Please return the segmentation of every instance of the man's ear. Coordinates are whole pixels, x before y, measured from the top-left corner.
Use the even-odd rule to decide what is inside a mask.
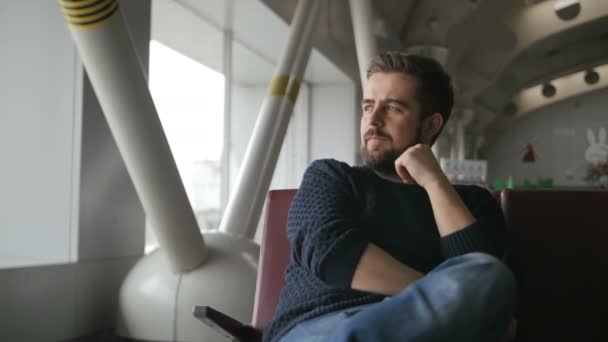
[[[422,124],[422,141],[425,143],[430,145],[443,126],[444,122],[443,117],[440,113],[435,113],[430,116],[426,118]]]

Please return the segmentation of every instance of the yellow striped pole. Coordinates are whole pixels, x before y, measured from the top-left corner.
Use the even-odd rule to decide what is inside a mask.
[[[111,20],[118,9],[118,0],[85,0],[81,1],[67,0],[60,0],[66,21],[72,26],[82,29],[92,29],[104,25],[107,21]]]
[[[204,261],[207,251],[179,174],[147,85],[146,79],[131,41],[117,0],[58,0],[85,68],[139,197],[160,244],[160,249],[167,257],[172,270],[176,273],[183,273],[195,268]]]
[[[320,0],[300,0],[297,5],[291,26],[286,47],[279,62],[275,75],[270,84],[268,94],[264,101],[260,111],[233,189],[230,195],[220,226],[220,230],[232,234],[252,239],[263,208],[265,196],[269,188],[272,177],[297,96],[304,71],[306,67],[311,50],[311,42],[320,6]]]

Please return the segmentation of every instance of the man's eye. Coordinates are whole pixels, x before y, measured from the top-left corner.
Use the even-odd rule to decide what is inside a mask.
[[[399,107],[393,106],[387,106],[386,109],[392,111],[401,111]]]
[[[367,105],[363,106],[363,111],[365,112],[369,112],[373,111],[373,106],[371,105]]]

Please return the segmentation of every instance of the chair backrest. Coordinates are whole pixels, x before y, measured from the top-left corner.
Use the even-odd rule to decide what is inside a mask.
[[[518,313],[519,321],[517,341],[608,341],[608,329],[605,322],[608,315],[608,253],[604,251],[608,245],[608,191],[590,190],[505,190],[502,195],[502,205],[508,224],[512,254],[508,261],[518,281]]]
[[[257,279],[257,283],[252,324],[255,328],[262,329],[272,318],[279,300],[280,291],[284,285],[284,271],[289,261],[290,255],[290,245],[286,235],[286,230],[288,210],[297,190],[293,189],[287,190],[274,190],[269,192],[267,196],[265,216]]]

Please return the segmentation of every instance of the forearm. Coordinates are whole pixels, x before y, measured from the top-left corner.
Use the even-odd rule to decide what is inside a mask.
[[[475,222],[475,219],[451,184],[446,180],[427,185],[426,190],[430,200],[434,216],[439,232],[442,237],[459,231]]]
[[[369,243],[363,253],[353,276],[351,287],[357,290],[376,293],[391,296],[399,293],[410,284],[423,277],[423,274],[397,260],[380,248],[374,244]]]

